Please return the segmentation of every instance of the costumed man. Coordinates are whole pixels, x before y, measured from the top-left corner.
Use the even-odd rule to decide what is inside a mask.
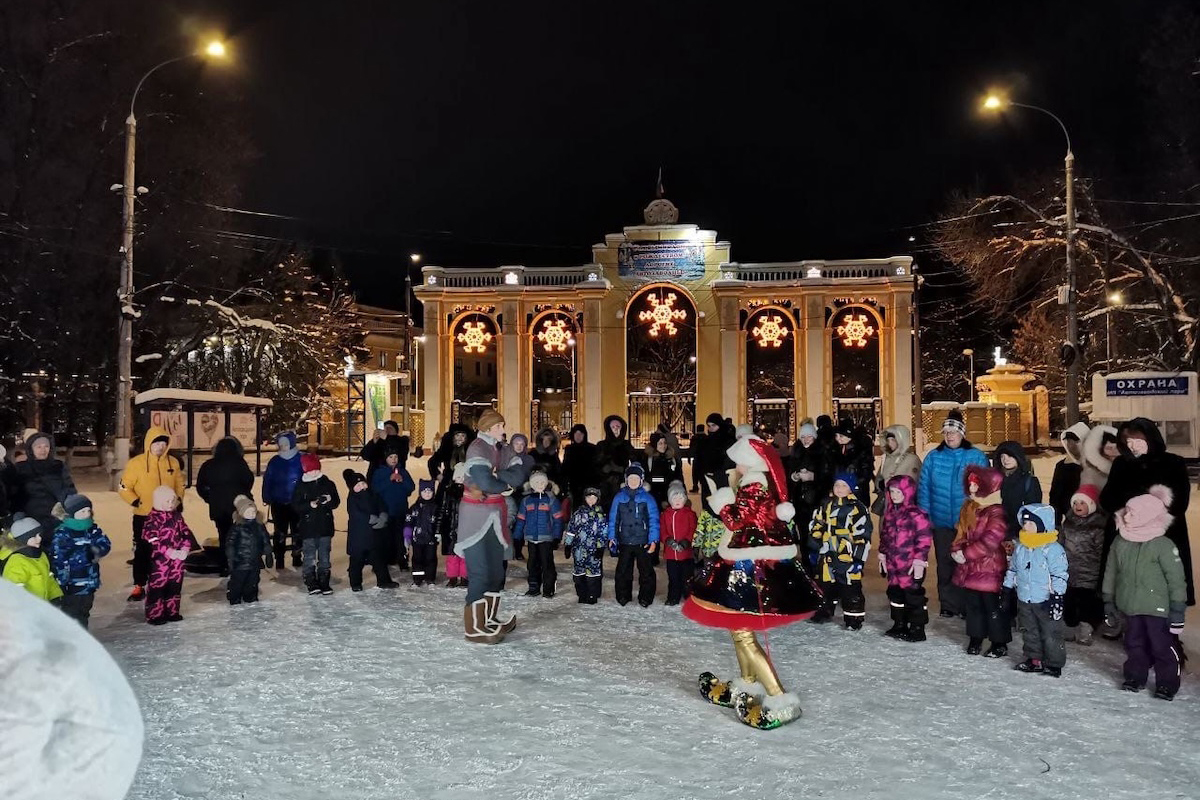
[[[737,470],[737,490],[711,485],[709,503],[726,528],[716,553],[702,564],[692,584],[692,594],[682,608],[684,615],[699,624],[730,630],[741,675],[732,681],[721,680],[708,671],[699,677],[700,694],[711,703],[734,708],[740,721],[754,728],[772,729],[792,721],[802,714],[797,695],[785,692],[771,659],[757,641],[756,632],[804,620],[814,614],[824,601],[821,590],[806,573],[798,557],[796,541],[788,526],[796,511],[787,499],[786,475],[776,449],[752,433],[737,440],[727,451]]]
[[[458,536],[454,552],[465,560],[468,585],[463,617],[465,639],[470,642],[494,644],[499,642],[516,627],[516,616],[499,617],[500,592],[505,576],[505,563],[514,553],[507,518],[506,496],[520,480],[508,470],[501,469],[498,444],[504,435],[505,420],[498,412],[488,409],[481,414],[477,423],[478,435],[467,447],[463,479],[464,490],[458,513]],[[519,466],[511,469],[517,472],[521,470]]]

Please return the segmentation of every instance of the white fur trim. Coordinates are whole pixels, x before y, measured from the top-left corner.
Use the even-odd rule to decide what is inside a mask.
[[[728,487],[722,487],[713,492],[709,498],[709,504],[713,511],[719,514],[720,510],[734,502],[735,498],[733,490]]]
[[[756,681],[752,682],[739,677],[728,682],[732,696],[743,693],[755,698],[760,699],[766,695],[765,687],[760,683]]]
[[[731,561],[746,560],[762,561],[769,560],[784,560],[797,558],[798,550],[797,545],[765,546],[733,549],[728,546],[732,538],[732,532],[727,529],[721,538],[717,551],[721,558]]]
[[[786,501],[777,505],[775,509],[777,518],[782,521],[789,522],[795,517],[796,511],[792,503]]]
[[[1173,493],[1169,487],[1161,484],[1155,484],[1148,489],[1147,493],[1155,497],[1161,501],[1165,507],[1170,507],[1174,497]]]
[[[1085,467],[1091,467],[1105,476],[1109,474],[1112,462],[1102,456],[1102,444],[1105,432],[1116,438],[1117,430],[1111,426],[1099,425],[1090,430],[1083,441],[1081,452],[1082,460]]]
[[[795,694],[790,692],[786,692],[778,695],[768,695],[763,698],[761,702],[762,707],[774,716],[778,717],[781,716],[781,712],[794,712],[800,710],[800,698]]]
[[[766,473],[768,466],[765,461],[750,444],[750,438],[760,438],[752,435],[737,440],[727,451],[728,457],[736,464],[747,468],[748,472],[754,471]]]

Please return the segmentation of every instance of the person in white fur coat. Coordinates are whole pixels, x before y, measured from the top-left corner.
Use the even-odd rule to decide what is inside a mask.
[[[730,631],[741,676],[728,682],[707,671],[698,678],[701,696],[717,705],[735,708],[739,721],[764,730],[778,727],[800,717],[800,703],[796,695],[785,691],[770,659],[757,640],[756,633],[809,618],[823,604],[821,590],[806,573],[798,559],[796,537],[790,523],[796,511],[787,498],[786,475],[777,451],[756,435],[746,432],[726,451],[737,471],[737,489],[710,487],[709,504],[725,528],[716,553],[701,564],[683,608],[683,614],[696,623]]]
[[[123,673],[100,643],[68,616],[13,584],[0,580],[0,683],[8,688],[0,708],[0,794],[7,800],[120,800],[126,796],[140,761],[143,747],[143,723],[137,701]]]

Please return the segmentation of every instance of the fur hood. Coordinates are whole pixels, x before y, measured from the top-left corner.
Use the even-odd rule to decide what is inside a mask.
[[[1126,445],[1126,434],[1131,432],[1140,434],[1146,439],[1148,447],[1147,457],[1160,455],[1167,450],[1165,442],[1159,429],[1153,421],[1143,417],[1139,417],[1122,424],[1117,433],[1117,443],[1122,456],[1131,459],[1135,458]]]
[[[551,427],[545,426],[537,432],[534,441],[534,450],[538,453],[545,455],[558,454],[561,442],[559,434]],[[543,448],[543,439],[548,436],[551,438],[551,444],[549,448]]]
[[[1070,464],[1082,464],[1082,448],[1090,430],[1089,426],[1083,422],[1078,422],[1060,433],[1060,442],[1064,450],[1065,458]],[[1073,443],[1067,438],[1069,433],[1076,438],[1077,442]]]
[[[1109,474],[1112,462],[1107,459],[1101,454],[1105,441],[1117,441],[1117,430],[1111,426],[1103,425],[1097,425],[1090,430],[1083,441],[1082,452],[1082,462],[1085,467],[1091,467],[1105,476]]]
[[[625,442],[628,438],[628,424],[621,416],[613,414],[606,417],[603,423],[604,441],[611,441],[620,440]],[[620,422],[620,431],[619,435],[613,435],[610,425],[614,421]]]

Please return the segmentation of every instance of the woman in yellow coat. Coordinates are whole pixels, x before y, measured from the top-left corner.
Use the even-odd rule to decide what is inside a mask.
[[[145,434],[143,452],[129,461],[122,476],[119,491],[120,496],[134,508],[132,525],[134,546],[133,565],[133,589],[128,600],[139,601],[145,598],[145,586],[149,576],[151,553],[149,545],[143,541],[142,532],[147,515],[153,508],[153,495],[158,486],[170,486],[182,502],[184,491],[183,471],[180,462],[169,454],[170,435],[165,429],[152,425]]]
[[[44,600],[51,601],[60,597],[64,594],[51,573],[48,557],[40,550],[42,528],[35,518],[21,517],[13,521],[9,533],[0,549],[0,558],[3,562],[3,578],[23,587],[32,594]]]

